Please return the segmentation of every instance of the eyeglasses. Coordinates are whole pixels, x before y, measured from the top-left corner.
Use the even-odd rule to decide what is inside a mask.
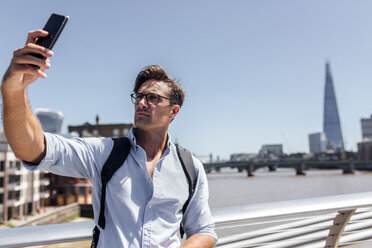
[[[141,98],[145,97],[148,104],[149,103],[156,105],[159,101],[161,97],[162,98],[169,100],[171,102],[176,104],[177,103],[173,100],[167,97],[162,96],[155,93],[149,93],[145,94],[141,93],[133,93],[131,94],[130,94],[132,102],[135,104],[137,104],[143,99]]]

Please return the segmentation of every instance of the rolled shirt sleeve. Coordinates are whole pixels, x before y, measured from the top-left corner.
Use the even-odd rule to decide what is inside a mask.
[[[188,238],[195,234],[207,234],[213,237],[217,243],[218,238],[214,230],[215,225],[213,221],[208,201],[209,197],[209,194],[207,178],[202,163],[193,156],[193,161],[196,168],[197,174],[197,180],[194,193],[184,214],[183,221],[182,220],[184,230],[187,237]]]
[[[82,178],[87,178],[91,180],[98,175],[100,175],[102,164],[108,157],[113,145],[112,139],[98,138],[87,138],[83,139],[79,138],[68,139],[58,135],[48,133],[44,133],[46,141],[46,155],[38,166],[24,161],[22,162],[25,167],[30,170],[41,170],[51,172],[58,175]]]

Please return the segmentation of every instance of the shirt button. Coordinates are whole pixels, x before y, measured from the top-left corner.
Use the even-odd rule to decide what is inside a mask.
[[[152,204],[148,204],[150,205],[147,207],[152,208]]]

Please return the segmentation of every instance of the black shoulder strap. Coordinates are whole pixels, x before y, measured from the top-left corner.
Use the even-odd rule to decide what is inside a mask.
[[[196,172],[192,156],[190,151],[178,145],[176,145],[178,157],[179,157],[181,164],[188,181],[189,185],[189,196],[183,207],[182,211],[184,215],[187,208],[191,198],[193,195],[195,190],[196,180]],[[184,232],[184,230],[181,223],[180,230],[181,238],[183,238]]]
[[[101,171],[101,178],[102,186],[100,206],[99,222],[98,223],[101,228],[105,230],[105,217],[104,215],[105,205],[106,187],[107,183],[111,178],[115,172],[119,169],[126,159],[130,151],[131,146],[129,139],[125,137],[119,138],[113,138],[114,144],[112,150]]]

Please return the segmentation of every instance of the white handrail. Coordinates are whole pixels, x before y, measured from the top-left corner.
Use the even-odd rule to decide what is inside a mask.
[[[87,240],[91,239],[92,235],[92,231],[94,227],[94,221],[81,221],[83,222],[78,222],[46,225],[14,228],[4,229],[0,229],[0,247],[22,247],[49,244],[61,243],[77,241],[83,240]]]
[[[345,209],[372,207],[372,192],[338,195],[295,200],[256,204],[212,209],[212,214],[217,226],[226,225],[237,222],[252,223],[256,223],[260,221],[270,221],[276,218],[291,218],[298,216],[312,214],[321,214],[339,211]],[[91,239],[94,222],[92,221],[79,222],[39,226],[14,228],[10,229],[0,229],[0,247],[19,247],[57,243],[70,242]],[[352,237],[348,235],[348,239],[345,234],[344,240],[351,240],[355,241],[358,237],[371,237],[361,231],[359,236],[357,234]],[[319,235],[315,237],[319,240]]]
[[[307,214],[312,214],[324,212],[339,211],[339,210],[356,208],[371,207],[372,205],[372,192],[363,192],[365,193],[360,193],[337,195],[286,201],[274,202],[237,206],[222,208],[212,209],[212,213],[216,224],[222,224],[237,221],[254,221],[279,217],[284,217]]]

